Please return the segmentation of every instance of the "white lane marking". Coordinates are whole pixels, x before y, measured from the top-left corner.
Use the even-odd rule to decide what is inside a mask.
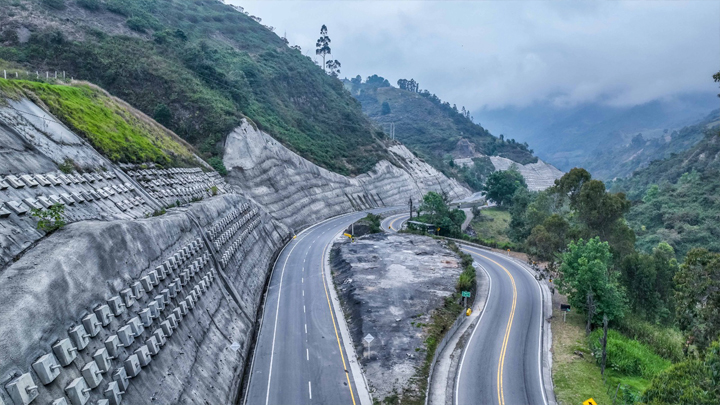
[[[304,297],[304,289],[302,292],[302,296]]]
[[[307,324],[305,324],[305,332],[307,335]]]
[[[306,313],[306,308],[304,304],[303,307],[303,312]]]
[[[309,349],[306,348],[306,358],[308,362],[309,360]]]
[[[299,240],[293,247],[288,254],[283,265],[283,269],[281,275],[278,291],[278,299],[276,309],[276,317],[274,325],[273,336],[271,350],[271,354],[269,370],[268,375],[268,384],[266,396],[266,405],[270,404],[269,403],[269,396],[271,384],[272,371],[274,355],[274,349],[276,340],[276,336],[278,320],[279,316],[280,300],[285,271],[288,260],[294,250],[299,244]]]
[[[301,278],[301,283],[304,283],[304,277]]]
[[[488,278],[489,282],[489,287],[484,306],[482,312],[468,341],[462,355],[457,377],[456,381],[455,398],[455,404],[459,405],[459,385],[463,368],[464,359],[469,347],[485,313],[487,312],[487,306],[492,289],[492,279],[488,271],[481,264],[480,266],[486,274]]]
[[[311,383],[312,382],[308,381],[309,393],[309,399],[312,399],[312,392]]]

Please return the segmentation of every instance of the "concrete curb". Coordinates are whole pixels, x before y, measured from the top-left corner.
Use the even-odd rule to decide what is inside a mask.
[[[505,256],[484,246],[452,238],[445,238],[461,243],[482,249],[493,255],[499,255],[509,260],[513,261],[530,274],[536,280],[541,294],[543,307],[542,316],[543,314],[541,333],[542,362],[541,363],[543,388],[547,405],[558,405],[554,393],[554,386],[552,378],[552,336],[551,325],[548,319],[552,317],[552,298],[547,283],[537,280],[535,271],[525,263],[511,256]]]
[[[361,405],[372,405],[373,403],[368,384],[364,374],[358,362],[358,357],[355,350],[346,321],[345,316],[342,310],[331,274],[330,258],[329,249],[342,234],[343,229],[335,235],[332,243],[325,247],[323,262],[327,271],[324,272],[332,304],[333,311],[342,337],[344,348],[347,354],[347,358],[353,377],[359,400]]]

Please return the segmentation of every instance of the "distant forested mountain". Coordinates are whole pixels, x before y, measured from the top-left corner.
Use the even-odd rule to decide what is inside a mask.
[[[494,169],[488,158],[480,156],[501,156],[512,160],[520,164],[535,163],[537,159],[527,144],[492,135],[488,130],[475,123],[466,109],[441,100],[435,95],[426,90],[420,90],[418,84],[412,79],[402,79],[398,81],[398,87],[394,87],[385,79],[374,74],[363,81],[359,76],[350,80],[344,80],[345,86],[361,104],[364,112],[388,133],[394,132],[395,137],[419,156],[439,170],[466,183],[476,190],[481,182],[481,179]],[[476,164],[471,167],[455,167],[454,158],[474,158]]]
[[[617,161],[596,162],[597,152],[619,145],[629,144],[638,133],[642,133],[644,140],[660,138],[673,131],[696,123],[720,106],[718,98],[714,93],[694,93],[628,107],[615,107],[592,102],[569,107],[558,107],[549,102],[532,104],[525,107],[511,107],[473,111],[473,114],[482,125],[497,134],[510,133],[517,139],[531,144],[538,157],[566,171],[574,167],[594,167],[593,176],[604,179],[631,173],[624,169],[617,173],[612,172]]]
[[[611,141],[606,145],[597,149],[592,153],[583,167],[592,173],[596,177],[603,180],[608,180],[630,176],[635,170],[646,167],[652,161],[668,158],[673,154],[682,152],[691,148],[704,138],[708,126],[720,121],[720,108],[696,124],[672,131],[665,130],[661,137],[647,138],[640,132],[627,143],[614,145]]]
[[[623,191],[633,202],[633,206],[626,218],[636,234],[638,247],[648,252],[661,241],[665,241],[671,245],[679,256],[684,256],[692,247],[701,247],[720,253],[720,121],[716,120],[699,125],[683,128],[679,133],[695,134],[702,132],[704,137],[693,147],[683,152],[671,154],[668,158],[651,162],[648,166],[635,172],[631,177],[608,183],[611,191]]]

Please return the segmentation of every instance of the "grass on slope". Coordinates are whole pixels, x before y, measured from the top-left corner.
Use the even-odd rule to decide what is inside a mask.
[[[86,84],[62,85],[22,80],[8,80],[0,79],[0,92],[7,96],[16,97],[21,94],[41,100],[53,115],[57,117],[71,129],[88,140],[94,148],[114,162],[140,163],[151,162],[165,166],[177,166],[196,165],[196,161],[189,145],[150,119],[134,112],[127,106],[98,89]]]
[[[95,83],[141,110],[198,148],[205,157],[222,155],[224,137],[246,117],[300,155],[321,166],[342,174],[358,174],[368,171],[376,162],[389,156],[380,141],[383,137],[363,114],[359,105],[343,87],[340,81],[326,74],[300,51],[290,48],[283,39],[250,17],[219,1],[147,0],[102,0],[91,8],[81,7],[75,2],[58,0],[65,8],[51,9],[39,0],[17,0],[6,5],[8,12],[0,16],[4,46],[0,48],[0,58],[18,63],[29,70],[67,71],[69,75]],[[19,41],[17,31],[21,25],[32,32],[26,43]]]
[[[643,391],[649,387],[652,378],[671,366],[671,361],[663,358],[654,352],[651,346],[630,338],[613,329],[609,329],[608,336],[605,382],[600,373],[601,346],[599,340],[602,335],[602,329],[596,329],[586,339],[585,332],[585,315],[576,311],[567,314],[567,323],[562,322],[562,313],[556,311],[551,321],[553,344],[553,367],[552,371],[556,397],[561,405],[579,404],[591,397],[599,404],[612,404],[617,389],[617,404],[638,402]],[[555,299],[555,308],[559,303],[557,293]]]
[[[481,214],[480,217],[474,217],[471,223],[473,229],[479,238],[494,240],[501,243],[505,243],[510,241],[507,235],[509,225],[511,218],[510,213],[506,210],[498,208],[488,208],[480,210]]]

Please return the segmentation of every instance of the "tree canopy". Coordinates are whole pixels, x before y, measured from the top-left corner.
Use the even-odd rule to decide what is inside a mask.
[[[507,206],[511,204],[513,196],[519,188],[527,189],[527,185],[521,173],[516,168],[512,167],[504,171],[496,171],[489,175],[487,180],[483,189],[486,193],[487,198],[495,202],[501,206]]]

